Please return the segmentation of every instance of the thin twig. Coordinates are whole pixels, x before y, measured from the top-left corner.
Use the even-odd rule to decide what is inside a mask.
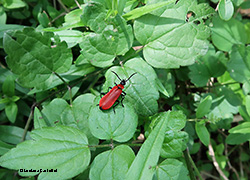
[[[216,169],[220,175],[221,176],[222,176],[224,180],[228,180],[228,179],[219,166],[219,165],[215,157],[215,154],[213,148],[211,144],[211,141],[208,146],[209,151],[209,155],[211,156],[213,163]]]
[[[25,126],[21,141],[24,141],[29,127],[31,121],[33,117],[34,111],[34,109],[36,105],[36,103],[34,103],[31,108],[31,111],[28,119]]]
[[[110,144],[106,144],[102,145],[88,145],[88,147],[102,148],[105,147],[112,147],[112,145]]]
[[[48,25],[50,25],[56,21],[56,20],[65,15],[69,13],[68,12],[64,12],[60,14],[56,17],[50,21]],[[71,11],[76,9],[79,7],[74,7],[69,10]]]
[[[217,177],[212,175],[211,174],[204,171],[201,171],[201,174],[203,174],[216,180],[220,180],[221,179]]]
[[[227,148],[227,143],[225,143],[225,154],[227,158],[227,162],[229,167],[235,174],[237,178],[237,180],[241,180],[240,179],[239,175],[237,171],[231,164],[229,159],[230,159],[228,155],[228,148],[227,150],[228,146]]]
[[[75,2],[79,8],[79,9],[83,9],[82,8],[77,0],[75,0]]]
[[[54,73],[67,87],[69,92],[70,104],[71,106],[72,104],[73,101],[72,100],[72,89],[68,82],[65,81],[58,73],[54,72]]]
[[[57,0],[59,3],[63,8],[66,12],[70,12],[67,8],[63,3],[61,0]]]

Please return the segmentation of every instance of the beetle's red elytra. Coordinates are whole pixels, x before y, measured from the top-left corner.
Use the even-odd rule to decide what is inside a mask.
[[[120,102],[118,99],[121,95],[121,103],[123,107],[124,107],[123,103],[122,103],[124,99],[126,94],[123,90],[124,89],[124,85],[126,85],[126,83],[130,78],[136,74],[136,73],[131,74],[127,80],[123,79],[121,79],[114,71],[110,71],[113,73],[117,76],[120,81],[120,84],[116,84],[115,82],[115,86],[112,88],[113,87],[109,87],[110,91],[109,91],[105,94],[106,93],[101,93],[101,95],[104,95],[101,99],[98,105],[101,110],[105,110],[110,109],[113,105],[113,110],[115,114],[115,108]]]

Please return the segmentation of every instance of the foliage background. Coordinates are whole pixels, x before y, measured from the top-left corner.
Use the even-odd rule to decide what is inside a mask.
[[[40,0],[0,0],[0,156],[0,179],[95,179],[201,179],[249,179],[250,101],[250,23],[249,19],[250,0],[244,0],[139,0],[54,0],[50,1]],[[100,99],[100,92],[106,92],[110,86],[114,86],[114,82],[119,83],[118,78],[110,71],[114,71],[123,79],[127,79],[132,73],[137,72],[126,84],[124,106],[118,105],[115,114],[112,109],[103,112],[96,106]],[[50,173],[46,169],[57,169],[58,172]],[[21,173],[20,169],[35,170]]]

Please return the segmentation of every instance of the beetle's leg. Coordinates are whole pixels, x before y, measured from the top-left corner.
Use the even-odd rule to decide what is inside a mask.
[[[100,92],[100,96],[101,98],[106,94],[102,92],[101,94]]]
[[[121,101],[122,106],[124,107],[123,102],[124,99],[126,94],[124,91],[122,91],[121,96],[122,100]]]
[[[113,105],[113,110],[115,114],[115,107],[121,102],[118,100],[117,99],[115,103],[117,103]]]
[[[119,88],[118,84],[115,82],[114,81],[115,86],[117,86]]]

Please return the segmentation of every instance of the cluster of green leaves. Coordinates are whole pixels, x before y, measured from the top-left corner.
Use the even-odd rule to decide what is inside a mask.
[[[250,45],[250,24],[249,17],[244,17],[241,11],[250,7],[250,1],[238,0],[146,0],[142,1],[136,0],[59,0],[53,4],[44,0],[1,0],[0,5],[0,56],[6,59],[0,63],[0,166],[4,167],[0,172],[0,179],[20,178],[13,172],[17,171],[20,176],[42,179],[89,179],[93,180],[106,179],[150,180],[163,179],[194,179],[201,176],[246,179],[250,176],[249,172],[238,174],[248,168],[250,155],[243,145],[250,140]],[[137,72],[127,83],[124,90],[127,94],[123,102],[124,106],[118,105],[114,113],[112,109],[101,111],[98,106],[101,91],[105,92],[119,80],[111,71],[117,72],[121,79],[127,79],[132,73]],[[39,169],[57,169],[57,173],[43,172]],[[208,153],[200,157],[204,148]],[[190,154],[198,160],[193,161]],[[244,164],[238,168],[237,163]],[[25,168],[28,172],[20,172]],[[217,167],[212,166],[217,163]]]

